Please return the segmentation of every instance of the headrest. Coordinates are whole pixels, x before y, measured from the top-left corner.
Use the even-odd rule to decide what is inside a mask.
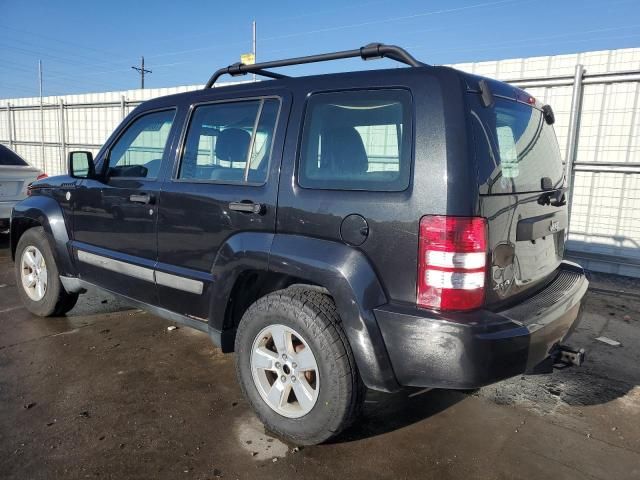
[[[331,169],[335,172],[339,172],[349,174],[358,174],[367,172],[368,168],[368,159],[364,145],[361,137],[357,130],[353,127],[341,127],[325,131],[323,136],[322,153],[322,167]]]
[[[216,140],[215,152],[218,159],[233,162],[242,161],[246,161],[251,138],[251,135],[245,130],[238,128],[228,128],[220,132]]]

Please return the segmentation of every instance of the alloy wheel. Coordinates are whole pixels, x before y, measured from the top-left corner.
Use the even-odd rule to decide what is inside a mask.
[[[319,372],[315,356],[308,344],[300,334],[289,327],[275,323],[263,329],[256,337],[253,343],[251,355],[251,372],[256,387],[262,398],[269,407],[281,415],[290,418],[299,418],[309,413],[313,408],[317,400],[319,391]]]

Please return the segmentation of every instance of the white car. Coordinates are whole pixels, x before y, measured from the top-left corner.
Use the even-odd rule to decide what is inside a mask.
[[[0,232],[8,230],[12,209],[15,204],[27,196],[28,186],[34,181],[38,179],[45,178],[47,175],[39,169],[31,166],[17,154],[5,146],[0,143]]]

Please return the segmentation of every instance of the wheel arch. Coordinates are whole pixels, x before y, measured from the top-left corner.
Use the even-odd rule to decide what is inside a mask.
[[[294,235],[276,234],[270,251],[269,270],[276,273],[300,276],[303,281],[326,288],[336,305],[363,381],[369,388],[385,391],[394,391],[399,388],[373,309],[387,303],[387,297],[375,271],[366,257],[361,251],[338,242]]]
[[[12,260],[15,260],[16,251],[19,240],[24,233],[31,228],[42,227],[50,244],[60,275],[75,276],[76,272],[72,262],[69,247],[69,235],[63,212],[59,204],[51,198],[42,196],[34,196],[26,199],[16,205],[13,209],[10,226],[10,243]]]
[[[259,298],[269,293],[298,284],[326,292],[335,301],[340,317],[364,383],[370,388],[385,391],[396,391],[399,387],[381,334],[372,309],[387,303],[387,297],[372,266],[362,252],[337,242],[295,235],[246,233],[234,236],[223,246],[214,266],[214,275],[217,286],[212,296],[210,322],[212,329],[221,332],[222,351],[232,351],[236,325],[247,307]]]

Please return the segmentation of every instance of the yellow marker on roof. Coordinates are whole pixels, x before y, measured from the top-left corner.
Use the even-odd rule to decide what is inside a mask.
[[[255,55],[252,53],[241,54],[240,60],[242,64],[249,65],[255,64]]]

